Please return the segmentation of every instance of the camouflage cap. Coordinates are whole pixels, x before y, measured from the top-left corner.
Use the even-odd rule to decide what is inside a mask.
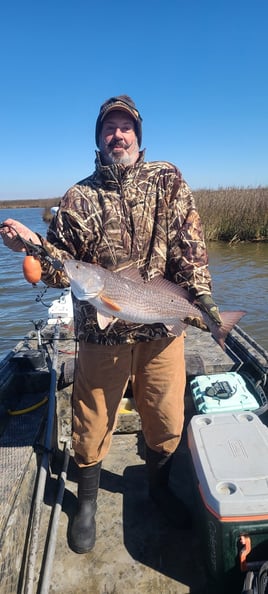
[[[133,101],[129,96],[125,95],[119,95],[121,96],[112,97],[106,101],[101,105],[99,114],[96,123],[95,135],[96,145],[99,146],[99,137],[101,132],[103,120],[107,115],[110,111],[117,110],[124,111],[130,115],[133,119],[135,124],[135,130],[137,137],[139,146],[141,146],[142,136],[142,119]]]

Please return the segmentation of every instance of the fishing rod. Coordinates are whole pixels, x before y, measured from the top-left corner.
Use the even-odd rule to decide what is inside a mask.
[[[36,561],[39,537],[39,532],[42,506],[49,464],[49,459],[52,448],[54,421],[55,411],[56,389],[57,371],[58,353],[59,329],[60,325],[57,323],[55,326],[52,345],[53,349],[51,372],[50,386],[48,402],[48,412],[46,430],[43,449],[43,453],[39,472],[37,488],[35,497],[31,528],[30,540],[27,564],[24,590],[24,594],[32,594],[34,583]]]
[[[43,453],[39,471],[30,530],[30,540],[28,549],[27,562],[24,583],[24,594],[33,594],[37,553],[38,549],[41,514],[52,446],[55,413],[56,391],[58,356],[58,343],[60,334],[59,330],[60,324],[56,322],[52,344],[53,353],[52,357],[50,387],[48,401],[48,412],[46,430],[43,449]],[[64,455],[64,460],[61,472],[57,497],[52,516],[52,520],[46,545],[46,550],[44,554],[44,561],[39,582],[39,594],[48,594],[51,579],[51,575],[55,553],[57,532],[67,476],[67,472],[70,458],[71,442],[69,439],[65,444]],[[39,258],[43,259],[53,266],[55,270],[63,270],[63,264],[57,258],[52,258],[43,246],[34,244],[34,243],[23,238],[12,225],[0,223],[0,229],[6,227],[13,230],[16,234],[16,238],[21,241],[27,255],[24,260],[23,269],[25,279],[35,285],[41,278],[41,266],[39,262]],[[40,322],[34,323],[37,334],[37,338],[38,348],[41,348],[41,331],[43,327]],[[28,258],[36,260],[40,266],[32,266],[35,262],[29,262]],[[32,269],[27,270],[28,263]],[[42,302],[43,294],[39,300]]]
[[[57,497],[52,515],[52,521],[49,534],[44,562],[39,583],[39,588],[38,590],[39,594],[48,594],[49,592],[54,559],[55,555],[57,536],[58,527],[60,516],[67,477],[67,472],[70,459],[70,452],[71,446],[70,442],[65,442],[64,459],[59,481],[59,487]]]

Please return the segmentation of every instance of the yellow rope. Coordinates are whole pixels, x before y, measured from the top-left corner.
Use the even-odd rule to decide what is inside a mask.
[[[35,410],[40,407],[48,401],[48,397],[47,396],[42,399],[42,400],[31,406],[27,408],[19,410],[13,410],[15,411],[9,410],[7,411],[9,415],[13,416],[25,414],[34,410]]]

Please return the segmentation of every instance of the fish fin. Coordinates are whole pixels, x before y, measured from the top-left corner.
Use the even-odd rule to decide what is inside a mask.
[[[160,274],[158,274],[148,281],[145,281],[142,277],[137,267],[133,262],[124,267],[118,269],[115,271],[123,277],[137,284],[145,284],[152,287],[156,290],[163,291],[167,294],[176,298],[180,297],[185,299],[191,303],[191,299],[189,293],[185,288],[173,282],[166,279]]]
[[[225,340],[227,336],[232,329],[238,322],[246,313],[246,311],[228,311],[224,312],[219,312],[222,320],[222,325],[213,324],[212,328],[208,322],[208,326],[210,326],[210,330],[215,339],[225,351]]]
[[[178,337],[179,336],[182,334],[186,327],[186,324],[181,320],[179,320],[174,323],[176,324],[169,325],[165,325],[170,334],[171,334]]]
[[[101,330],[104,330],[109,324],[113,323],[114,319],[111,315],[110,317],[100,313],[101,312],[97,312],[97,319],[98,325]]]
[[[189,292],[184,288],[174,282],[170,281],[162,276],[161,274],[158,274],[148,281],[144,281],[138,273],[139,278],[142,282],[147,284],[154,288],[155,290],[164,291],[165,293],[175,297],[176,298],[181,297],[191,302],[192,301],[190,297]],[[135,274],[135,270],[130,269],[130,275]],[[138,272],[137,269],[136,268],[136,272]]]
[[[153,287],[156,291],[165,292],[165,295],[176,298],[180,297],[185,299],[189,302],[192,301],[190,297],[189,292],[183,287],[175,283],[164,278],[162,275],[158,274],[154,277],[148,281],[145,281],[140,274],[138,268],[133,265],[133,266],[120,270],[119,273],[121,276],[137,284],[145,284],[148,286]]]
[[[117,269],[116,272],[118,274],[123,278],[124,278],[133,282],[141,284],[145,284],[145,282],[140,273],[138,268],[133,264],[131,264],[124,268]]]
[[[166,279],[160,275],[157,276],[150,280],[149,283],[156,290],[163,291],[171,297],[177,298],[180,297],[185,299],[189,302],[192,302],[188,291],[183,287],[177,284]]]
[[[113,311],[120,311],[121,309],[119,305],[110,298],[107,296],[103,294],[99,294],[99,297],[102,302]]]

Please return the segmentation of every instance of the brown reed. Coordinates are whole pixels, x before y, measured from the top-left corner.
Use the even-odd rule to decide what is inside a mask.
[[[255,188],[233,187],[220,188],[216,190],[210,189],[200,189],[193,192],[197,208],[203,224],[206,241],[222,241],[232,243],[242,241],[268,241],[268,187],[259,186]],[[52,217],[50,208],[59,204],[60,198],[48,198],[48,199],[0,201],[0,208],[17,208],[40,207],[44,208],[43,215],[43,220],[49,223]]]
[[[231,243],[241,241],[268,241],[268,187],[247,188],[227,187],[216,190],[202,189],[193,192],[195,198],[197,209],[199,213],[203,224],[206,241],[223,241]]]

